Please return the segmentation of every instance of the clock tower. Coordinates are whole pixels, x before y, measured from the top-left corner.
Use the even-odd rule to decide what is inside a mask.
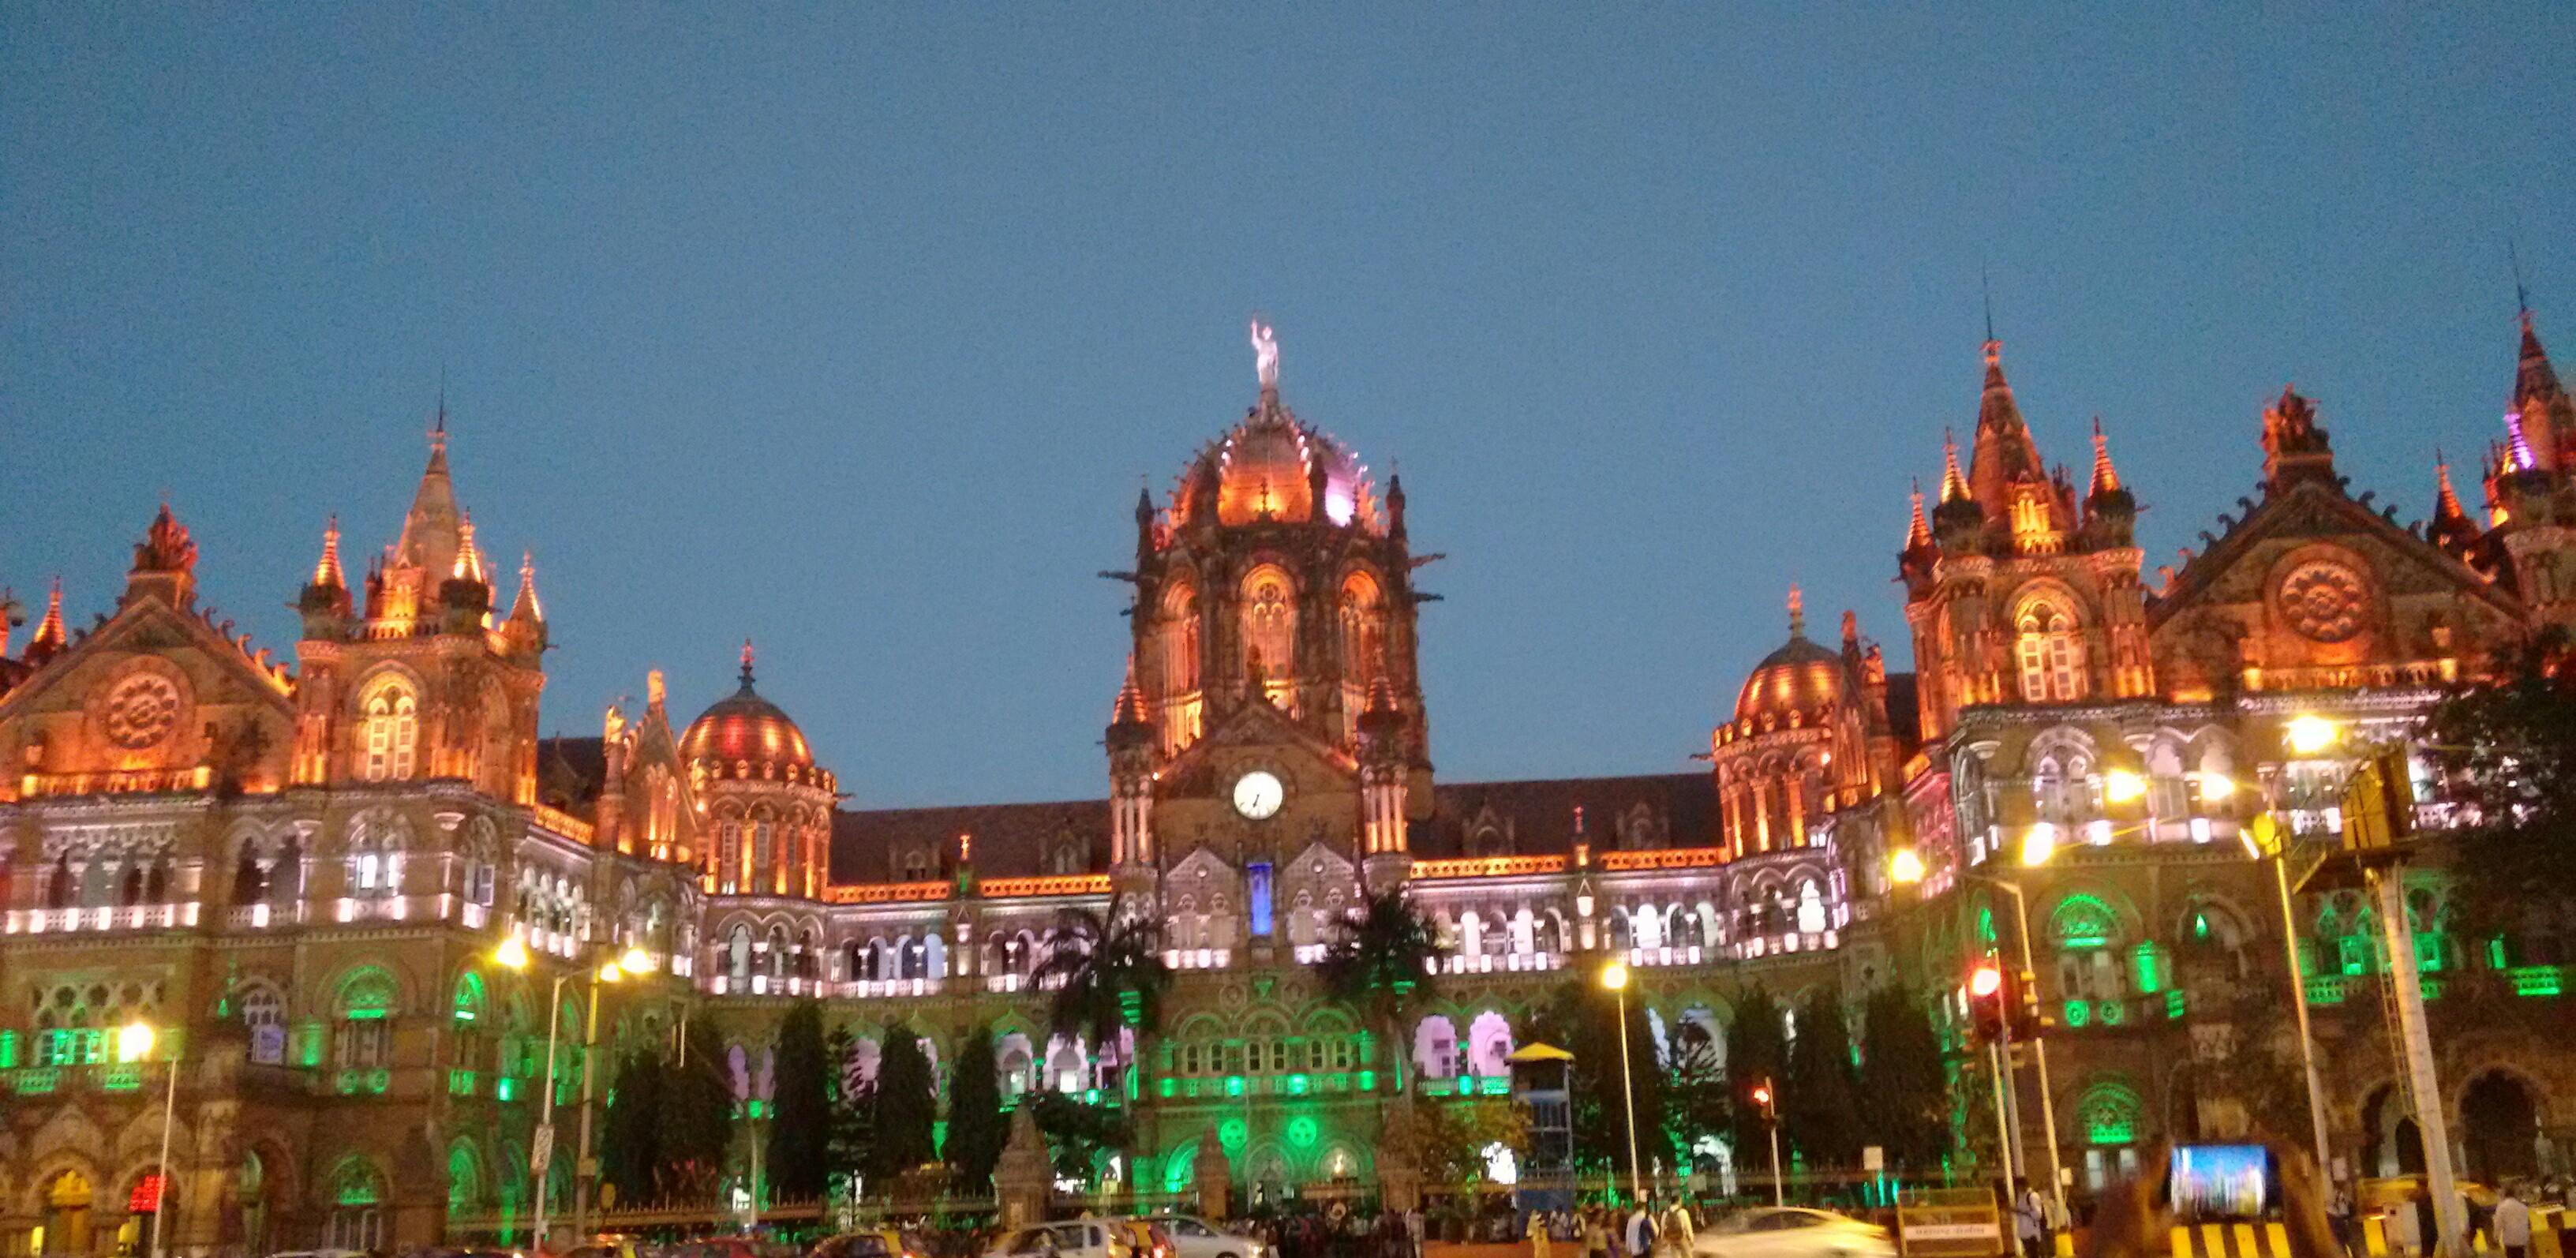
[[[1134,572],[1133,651],[1106,740],[1111,764],[1113,865],[1139,892],[1204,875],[1241,886],[1205,891],[1240,907],[1256,952],[1275,924],[1282,944],[1301,949],[1367,877],[1403,878],[1406,826],[1429,813],[1431,772],[1416,655],[1416,604],[1401,482],[1379,486],[1352,449],[1297,418],[1280,397],[1276,339],[1254,324],[1260,392],[1240,422],[1197,454],[1160,505],[1148,493],[1137,502]]]

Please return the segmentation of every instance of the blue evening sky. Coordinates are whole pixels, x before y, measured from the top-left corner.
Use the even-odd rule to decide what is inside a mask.
[[[740,639],[760,642],[762,690],[791,710],[859,805],[1063,798],[1105,789],[1099,741],[1125,651],[1124,588],[1092,574],[1128,565],[1139,476],[1164,493],[1189,455],[1252,401],[1248,314],[1276,320],[1289,404],[1405,479],[1429,591],[1421,633],[1435,757],[1445,780],[1681,770],[1783,627],[1783,588],[1801,581],[1820,637],[1850,605],[1901,667],[1908,653],[1894,573],[1909,477],[1937,478],[1941,428],[1973,424],[1983,267],[2017,391],[2047,456],[2082,469],[2095,413],[2140,500],[2151,572],[2254,484],[2259,406],[2290,380],[2319,399],[2346,471],[2419,515],[2443,444],[2469,493],[2511,382],[2514,236],[2546,337],[2576,368],[2576,6],[899,5],[192,5],[21,3],[0,7],[0,577],[33,606],[58,571],[80,622],[111,605],[134,541],[164,491],[201,542],[204,596],[281,650],[330,512],[360,559],[399,527],[444,366],[460,494],[504,568],[532,546],[560,649],[549,658],[547,729],[595,733],[601,706],[667,667],[679,720],[727,692]]]

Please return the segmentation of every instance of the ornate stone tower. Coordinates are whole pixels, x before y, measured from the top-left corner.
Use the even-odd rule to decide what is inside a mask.
[[[2131,536],[2136,504],[2119,481],[2096,423],[2093,474],[2081,511],[2065,469],[2047,472],[2000,365],[2000,341],[1985,342],[1985,377],[1970,464],[1961,472],[1954,442],[1946,444],[1940,501],[1927,525],[1918,498],[1899,570],[1908,587],[1908,619],[1913,631],[1922,735],[1935,740],[1952,727],[1960,707],[1995,702],[2062,703],[2147,695],[2154,685],[2137,551]]]
[[[304,619],[292,779],[298,784],[373,783],[435,778],[464,780],[491,797],[526,804],[535,800],[535,747],[546,631],[534,588],[532,564],[523,563],[516,600],[505,621],[494,623],[494,587],[470,517],[459,510],[449,472],[443,411],[431,437],[431,456],[398,539],[368,573],[363,617],[359,615],[341,565],[336,519],[326,531],[322,556],[297,605]]]
[[[1407,724],[1405,759],[1419,774],[1429,770],[1422,696],[1416,666],[1415,603],[1400,481],[1391,482],[1382,501],[1357,456],[1333,438],[1301,423],[1279,398],[1275,342],[1256,324],[1261,384],[1258,398],[1241,423],[1199,453],[1160,512],[1147,495],[1138,500],[1133,635],[1137,677],[1161,758],[1169,759],[1247,703],[1269,704],[1336,749],[1357,752],[1361,718],[1374,685],[1384,680]]]
[[[746,640],[741,655],[740,686],[736,693],[711,706],[690,725],[679,744],[696,796],[708,813],[700,829],[705,852],[705,888],[715,894],[821,898],[827,877],[835,778],[816,764],[802,732],[784,711],[755,692],[752,647]]]
[[[2505,414],[2506,440],[2491,454],[2486,486],[2495,536],[2510,559],[2513,583],[2538,622],[2576,629],[2576,407],[2561,384],[2535,332],[2529,310],[2520,315],[2521,336],[2515,385]]]
[[[1812,830],[1830,811],[1851,807],[1879,793],[1897,779],[1899,744],[1886,714],[1887,684],[1883,657],[1876,644],[1863,642],[1854,613],[1843,614],[1841,650],[1830,649],[1806,637],[1802,596],[1793,586],[1788,597],[1790,640],[1761,661],[1740,689],[1731,715],[1713,728],[1710,755],[1723,843],[1730,859],[1813,844]]]

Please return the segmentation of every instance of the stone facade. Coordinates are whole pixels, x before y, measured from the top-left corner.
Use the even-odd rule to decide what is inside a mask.
[[[1838,649],[1809,641],[1794,594],[1789,637],[1713,720],[1705,772],[1480,784],[1434,780],[1406,498],[1281,401],[1272,357],[1247,416],[1191,461],[1169,500],[1137,504],[1132,652],[1107,725],[1105,799],[894,810],[838,806],[840,783],[743,661],[738,691],[681,727],[654,673],[640,712],[608,711],[595,738],[537,737],[546,623],[527,560],[507,611],[450,480],[443,423],[401,535],[352,587],[333,527],[302,597],[296,667],[273,662],[198,600],[195,545],[166,507],[147,532],[115,612],[75,635],[55,601],[25,649],[0,655],[0,877],[0,1245],[13,1254],[135,1251],[166,1161],[172,1248],[189,1254],[424,1243],[454,1230],[524,1227],[550,1024],[556,1101],[581,1103],[586,976],[600,959],[641,948],[655,971],[602,994],[599,1049],[666,1043],[683,1017],[717,1027],[743,1100],[759,1100],[778,1017],[812,996],[858,1035],[863,1073],[889,1024],[924,1034],[939,1070],[976,1027],[991,1026],[1005,1091],[1101,1089],[1139,1056],[1137,1187],[1183,1192],[1220,1164],[1239,1192],[1267,1195],[1378,1179],[1376,1123],[1398,1053],[1418,1094],[1497,1089],[1533,1012],[1607,953],[1626,956],[1660,1043],[1685,1021],[1724,1027],[1744,990],[1908,984],[1958,1033],[1954,987],[1970,956],[2018,944],[2002,876],[2027,894],[2059,1141],[2081,1187],[2121,1168],[2157,1136],[2240,1124],[2251,1106],[2217,1066],[2246,1024],[2235,995],[2279,986],[2285,956],[2268,874],[2236,841],[2258,810],[2297,832],[2330,827],[2345,759],[2291,749],[2282,732],[2300,714],[2390,731],[2565,611],[2576,480],[2565,398],[2527,329],[2508,438],[2491,454],[2485,520],[2470,520],[2443,475],[2435,520],[2411,530],[2345,489],[2312,406],[2289,393],[2263,415],[2264,481],[2203,549],[2150,585],[2130,533],[2135,509],[2097,428],[2087,493],[2047,472],[1990,344],[1970,465],[1950,454],[1936,510],[1916,502],[1901,557],[1915,670],[1894,672],[1847,614]],[[2576,1061],[2542,1031],[2571,972],[2558,935],[2477,944],[2444,936],[2438,879],[2420,898],[2437,972],[2510,983],[2525,1018],[2462,1019],[2441,1049],[2473,1160],[2565,1158],[2576,1138]],[[2334,893],[2304,900],[2296,943],[2318,1004],[2339,1148],[2374,1168],[2403,1160],[2364,906]],[[1156,916],[1177,980],[1161,1031],[1144,1042],[1092,1046],[1051,1037],[1031,978],[1068,907]],[[1309,967],[1362,889],[1403,881],[1457,951],[1394,1046],[1322,994]],[[119,1060],[115,1029],[139,1019],[165,1031],[143,1061]],[[557,1219],[580,1187],[569,1150],[545,1172]],[[2005,873],[2036,830],[2057,852],[2038,870]],[[512,937],[535,958],[524,972],[492,963]],[[2023,1079],[2025,1129],[2040,1135],[2037,1079]],[[1888,877],[1900,853],[1924,866],[1919,886]]]

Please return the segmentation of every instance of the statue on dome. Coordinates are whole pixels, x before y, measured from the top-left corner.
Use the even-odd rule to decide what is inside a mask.
[[[1250,342],[1256,353],[1256,368],[1260,386],[1264,391],[1276,389],[1278,374],[1278,348],[1274,328],[1255,318],[1250,325]]]

